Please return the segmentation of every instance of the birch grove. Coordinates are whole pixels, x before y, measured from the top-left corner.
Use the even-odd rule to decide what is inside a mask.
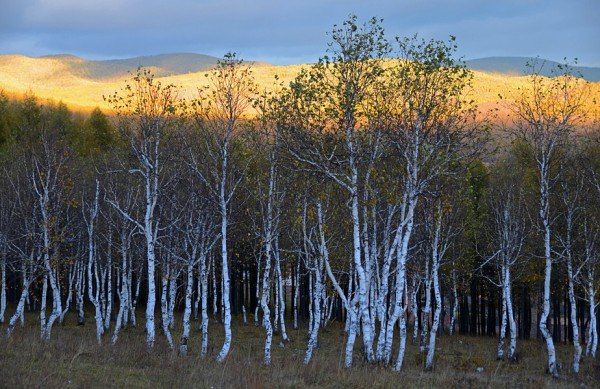
[[[332,30],[327,51],[315,64],[305,65],[288,85],[276,78],[260,89],[254,73],[260,64],[246,63],[230,52],[211,69],[193,97],[153,76],[150,69],[139,68],[120,90],[104,98],[114,111],[73,114],[64,105],[39,102],[33,95],[10,103],[11,143],[0,144],[0,323],[7,339],[34,323],[44,343],[56,339],[56,323],[94,328],[95,342],[119,347],[141,326],[149,353],[164,349],[180,358],[215,358],[226,370],[228,358],[238,362],[245,334],[252,330],[260,340],[260,359],[265,366],[276,365],[282,354],[293,355],[302,365],[318,365],[337,333],[340,366],[376,366],[400,372],[418,356],[424,370],[435,372],[450,340],[462,342],[466,335],[494,336],[496,359],[517,363],[527,349],[522,342],[538,335],[546,348],[548,374],[559,378],[561,365],[556,346],[569,348],[573,375],[597,359],[599,291],[600,133],[587,108],[588,84],[561,65],[555,78],[543,77],[535,62],[521,89],[504,99],[509,115],[497,121],[478,110],[469,97],[474,76],[456,56],[458,49],[454,36],[442,41],[388,36],[377,18],[361,23],[353,15]]]

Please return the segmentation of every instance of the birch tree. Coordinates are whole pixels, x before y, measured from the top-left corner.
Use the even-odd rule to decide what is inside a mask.
[[[189,211],[184,220],[182,228],[183,240],[182,245],[184,249],[182,258],[186,268],[186,277],[187,275],[183,320],[182,319],[183,329],[179,346],[180,354],[187,355],[188,349],[188,339],[190,335],[190,320],[192,304],[192,290],[194,283],[194,270],[198,267],[198,277],[201,317],[201,324],[202,340],[200,353],[202,357],[206,356],[208,344],[208,274],[207,265],[208,257],[219,237],[215,230],[214,216],[209,204],[201,195],[197,189],[192,195],[192,199],[188,206]]]
[[[13,164],[8,188],[12,191],[15,208],[13,208],[15,219],[21,219],[20,223],[13,225],[12,234],[6,233],[8,252],[14,260],[9,263],[10,267],[21,275],[21,288],[14,313],[10,316],[6,330],[6,336],[10,337],[16,325],[20,320],[20,326],[24,327],[24,314],[30,295],[30,286],[38,279],[40,274],[45,272],[41,257],[41,253],[39,241],[39,230],[37,226],[37,219],[35,209],[35,197],[30,189],[27,171],[17,170]],[[23,160],[17,159],[16,163],[21,164]]]
[[[209,189],[218,206],[220,219],[222,294],[225,337],[223,346],[217,357],[218,361],[224,361],[230,350],[232,337],[231,326],[230,285],[228,250],[228,232],[230,209],[235,191],[242,178],[243,167],[235,165],[239,160],[236,147],[247,120],[246,115],[251,107],[254,94],[254,85],[251,68],[246,65],[232,53],[228,53],[219,61],[216,69],[208,74],[209,87],[201,91],[201,97],[195,101],[197,127],[202,138],[203,148],[202,161],[192,150],[190,154],[191,166],[195,174]]]
[[[515,268],[521,259],[523,249],[527,235],[523,205],[525,201],[523,189],[519,187],[523,183],[517,175],[504,173],[497,171],[497,178],[492,183],[490,192],[491,228],[491,233],[488,239],[491,253],[481,267],[489,263],[494,264],[496,270],[497,280],[489,280],[502,290],[502,308],[500,320],[500,332],[497,353],[497,359],[501,360],[504,356],[505,338],[508,329],[510,335],[510,339],[506,357],[509,361],[514,360],[516,354],[517,332],[515,316],[513,309],[513,284],[516,279]],[[514,172],[516,167],[510,163],[499,164],[499,169]]]
[[[260,165],[256,169],[268,171],[265,183],[262,175],[257,170],[255,188],[260,221],[256,227],[261,245],[259,256],[264,256],[264,266],[261,270],[262,262],[259,257],[259,274],[261,281],[260,289],[262,292],[260,298],[260,306],[263,312],[263,319],[262,324],[267,333],[264,362],[268,366],[271,361],[271,349],[273,332],[279,320],[283,341],[288,341],[284,319],[285,307],[283,300],[284,288],[281,267],[281,254],[279,250],[280,223],[282,215],[282,205],[286,192],[285,188],[286,184],[280,171],[280,147],[278,126],[280,126],[283,119],[279,116],[284,114],[278,97],[268,94],[264,94],[254,102],[260,114],[257,138],[257,149],[265,152],[266,166]],[[275,317],[275,323],[271,323],[269,300],[273,278],[276,292]]]
[[[99,183],[96,179],[95,192],[88,206],[83,200],[82,203],[82,211],[83,217],[87,230],[87,240],[88,238],[87,253],[88,259],[86,268],[87,272],[88,297],[94,306],[95,311],[96,333],[97,342],[100,344],[104,330],[104,318],[101,305],[100,298],[101,283],[98,275],[100,266],[97,256],[97,240],[96,229],[99,212]]]
[[[400,205],[400,211],[395,224],[383,270],[384,278],[389,276],[392,260],[395,259],[396,282],[392,291],[394,295],[394,304],[385,327],[385,332],[381,332],[378,342],[384,342],[382,358],[386,362],[390,360],[393,335],[396,322],[400,320],[400,347],[394,368],[398,371],[402,368],[406,333],[402,298],[406,283],[406,266],[415,218],[415,211],[420,197],[429,189],[436,179],[447,174],[450,161],[459,161],[473,155],[479,150],[479,137],[474,134],[475,127],[470,124],[475,108],[465,98],[464,94],[472,79],[472,75],[463,64],[454,59],[456,48],[453,37],[447,42],[434,40],[426,41],[413,37],[398,40],[400,61],[391,70],[389,85],[391,103],[387,109],[388,122],[386,132],[393,150],[392,156],[397,159],[400,167],[394,178],[396,192],[394,198]]]
[[[305,198],[302,213],[302,229],[304,249],[303,247],[305,266],[311,273],[311,281],[310,290],[311,300],[309,303],[312,309],[312,313],[309,324],[308,339],[307,349],[305,354],[304,361],[305,365],[309,363],[312,357],[313,352],[316,348],[318,343],[318,333],[321,326],[322,308],[322,297],[324,292],[325,284],[323,277],[324,275],[324,263],[327,252],[327,245],[325,236],[324,215],[322,201],[317,198],[316,205],[316,227],[309,228],[308,223],[308,205]]]
[[[29,176],[33,190],[36,203],[37,222],[40,230],[40,242],[42,263],[45,268],[42,298],[42,305],[40,313],[41,337],[43,341],[49,341],[53,324],[60,316],[62,312],[62,303],[58,275],[60,264],[56,257],[56,239],[60,231],[61,214],[64,210],[62,202],[65,194],[62,177],[66,173],[67,165],[66,154],[59,151],[57,135],[48,131],[41,133],[42,138],[39,153],[33,155]],[[51,289],[52,297],[52,309],[50,316],[46,317],[45,312],[46,292],[49,283]]]
[[[579,265],[575,253],[575,236],[577,224],[580,219],[580,215],[582,211],[581,202],[584,181],[581,173],[567,170],[565,164],[571,164],[573,167],[578,165],[572,156],[568,146],[566,152],[561,159],[561,165],[560,169],[562,173],[559,182],[559,195],[562,205],[562,229],[562,233],[558,231],[556,238],[558,242],[556,252],[556,256],[562,260],[566,266],[567,280],[567,292],[570,305],[570,314],[574,352],[572,366],[574,372],[578,374],[582,352],[582,348],[580,340],[580,328],[577,319],[577,305],[575,288],[580,279],[580,272],[585,264]]]
[[[8,177],[3,174],[0,177],[0,323],[4,323],[7,304],[7,285],[8,249],[8,239],[9,221],[13,213],[13,207],[10,207],[9,201],[9,193],[3,189],[8,187],[7,182]]]
[[[440,191],[429,206],[431,209],[429,210],[431,219],[425,221],[426,228],[429,233],[429,243],[431,247],[429,253],[431,257],[431,276],[435,301],[435,307],[431,329],[429,335],[425,369],[430,371],[433,367],[434,357],[436,349],[436,339],[441,322],[442,303],[441,278],[441,266],[446,260],[447,254],[460,230],[457,220],[460,216],[458,211],[459,207],[457,202],[451,202],[449,198],[456,195],[454,192],[444,193]]]
[[[546,321],[550,313],[551,281],[553,262],[552,238],[554,226],[554,218],[551,209],[551,199],[554,193],[557,175],[561,173],[556,171],[556,155],[582,117],[582,105],[587,93],[584,82],[574,78],[569,67],[560,65],[555,78],[544,78],[540,73],[544,65],[534,61],[530,67],[531,74],[527,88],[521,89],[510,107],[514,116],[513,132],[515,137],[525,143],[531,150],[537,173],[539,196],[538,212],[544,257],[544,278],[542,311],[539,323],[539,329],[546,343],[548,358],[548,372],[554,377],[559,377],[559,372],[554,343]]]
[[[596,357],[598,342],[597,316],[596,314],[599,303],[596,302],[597,284],[596,274],[598,265],[600,262],[598,251],[599,234],[597,228],[592,227],[589,220],[584,220],[584,258],[585,264],[582,276],[583,285],[589,309],[589,322],[586,339],[585,354],[594,358]]]
[[[138,188],[134,186],[123,187],[117,183],[113,183],[112,185],[108,185],[105,195],[108,198],[119,198],[119,206],[123,212],[115,211],[108,214],[109,221],[113,227],[117,231],[118,239],[119,255],[121,259],[121,265],[117,269],[118,282],[117,285],[117,293],[119,300],[119,309],[117,315],[115,326],[111,340],[112,344],[116,344],[120,330],[128,325],[129,315],[131,315],[132,323],[135,323],[135,314],[131,310],[133,298],[132,290],[132,278],[134,274],[133,265],[133,245],[132,240],[137,231],[136,225],[132,223],[130,217],[137,221],[138,197]],[[141,275],[137,274],[138,280]]]
[[[118,113],[118,128],[128,140],[133,158],[133,163],[129,166],[123,166],[123,170],[135,177],[141,177],[145,196],[145,208],[142,220],[134,219],[120,207],[118,199],[111,199],[110,204],[132,222],[144,235],[146,246],[148,296],[146,310],[146,342],[149,347],[153,347],[155,339],[155,316],[156,294],[155,272],[156,260],[156,248],[160,222],[156,211],[161,191],[164,186],[165,180],[161,173],[163,169],[163,140],[176,123],[176,116],[179,106],[176,88],[172,85],[163,86],[148,70],[140,68],[132,79],[121,92],[117,92],[105,98]]]
[[[597,308],[600,303],[596,303],[597,283],[597,269],[600,262],[600,257],[598,249],[600,234],[598,227],[593,221],[598,219],[598,212],[600,212],[600,164],[597,157],[600,151],[600,128],[596,122],[596,128],[585,139],[588,146],[584,151],[582,157],[583,166],[577,166],[584,168],[588,188],[587,195],[585,199],[585,211],[586,215],[583,220],[584,232],[583,230],[584,250],[584,267],[582,270],[582,282],[589,310],[589,323],[587,331],[585,354],[595,359],[598,342],[597,317]]]
[[[345,191],[351,204],[349,217],[352,222],[352,263],[358,279],[358,298],[360,319],[365,355],[369,362],[376,361],[373,349],[374,334],[369,295],[371,279],[372,257],[363,255],[360,199],[364,190],[364,180],[369,175],[378,151],[379,131],[369,126],[363,127],[368,112],[364,107],[368,102],[368,98],[378,79],[384,72],[381,61],[390,50],[379,20],[373,19],[359,27],[356,16],[352,16],[340,27],[334,26],[327,55],[320,59],[318,63],[299,75],[292,84],[289,99],[296,112],[290,124],[284,130],[288,147],[294,157],[303,164],[307,170],[316,171],[333,182]]]

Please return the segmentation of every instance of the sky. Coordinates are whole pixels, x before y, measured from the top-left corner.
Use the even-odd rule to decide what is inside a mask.
[[[91,59],[105,59],[180,52],[191,52],[219,56],[233,50],[245,59],[282,64],[314,62],[325,53],[328,32],[334,24],[340,23],[350,14],[356,14],[363,22],[374,16],[381,17],[388,36],[408,36],[417,33],[423,37],[442,39],[455,34],[459,45],[459,54],[469,59],[493,56],[538,56],[553,60],[579,58],[578,64],[586,66],[600,66],[600,0],[380,0],[221,0],[0,0],[0,54],[20,54],[34,56],[53,54],[71,54]]]

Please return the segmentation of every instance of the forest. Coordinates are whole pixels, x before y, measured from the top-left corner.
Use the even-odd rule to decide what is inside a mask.
[[[246,351],[259,359],[254,369],[275,369],[294,348],[294,369],[309,369],[322,354],[335,359],[345,372],[372,366],[392,376],[414,368],[422,374],[436,374],[452,343],[485,338],[484,362],[474,359],[465,367],[474,373],[483,363],[527,367],[526,358],[544,360],[536,373],[554,381],[586,373],[585,385],[598,386],[598,288],[600,284],[600,113],[589,83],[576,75],[568,64],[554,68],[554,78],[541,75],[544,62],[529,63],[528,82],[491,109],[478,108],[468,94],[473,76],[458,56],[456,39],[428,40],[387,36],[378,18],[362,23],[352,16],[328,33],[328,49],[319,61],[302,70],[288,85],[276,78],[268,89],[254,82],[252,66],[230,52],[207,74],[208,84],[198,88],[197,99],[182,98],[177,85],[163,85],[148,69],[138,68],[120,90],[103,97],[113,110],[79,113],[60,103],[39,100],[32,92],[21,98],[0,94],[0,321],[3,374],[9,373],[9,354],[16,354],[30,332],[29,346],[52,351],[68,338],[84,336],[73,329],[84,328],[98,345],[95,358],[136,343],[147,355],[192,360],[224,371],[229,355],[251,338],[257,341]],[[245,386],[278,386],[272,383],[246,382]],[[198,385],[219,386],[200,377]]]

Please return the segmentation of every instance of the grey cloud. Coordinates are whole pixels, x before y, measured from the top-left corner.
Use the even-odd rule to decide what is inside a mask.
[[[348,14],[354,13],[365,19],[374,16],[385,18],[384,25],[391,35],[408,35],[417,32],[426,37],[444,38],[451,34],[458,36],[461,53],[469,58],[491,55],[538,55],[549,58],[579,57],[582,64],[600,65],[600,29],[597,23],[600,10],[600,3],[594,0],[552,1],[530,0],[493,2],[481,0],[426,1],[408,0],[399,1],[323,0],[288,1],[264,0],[249,1],[237,0],[173,0],[169,1],[149,0],[0,0],[8,3],[0,17],[0,51],[36,55],[55,53],[69,53],[94,58],[104,58],[187,51],[218,55],[233,49],[248,58],[283,63],[315,61],[323,52],[326,45],[326,33],[334,23],[342,21]]]

